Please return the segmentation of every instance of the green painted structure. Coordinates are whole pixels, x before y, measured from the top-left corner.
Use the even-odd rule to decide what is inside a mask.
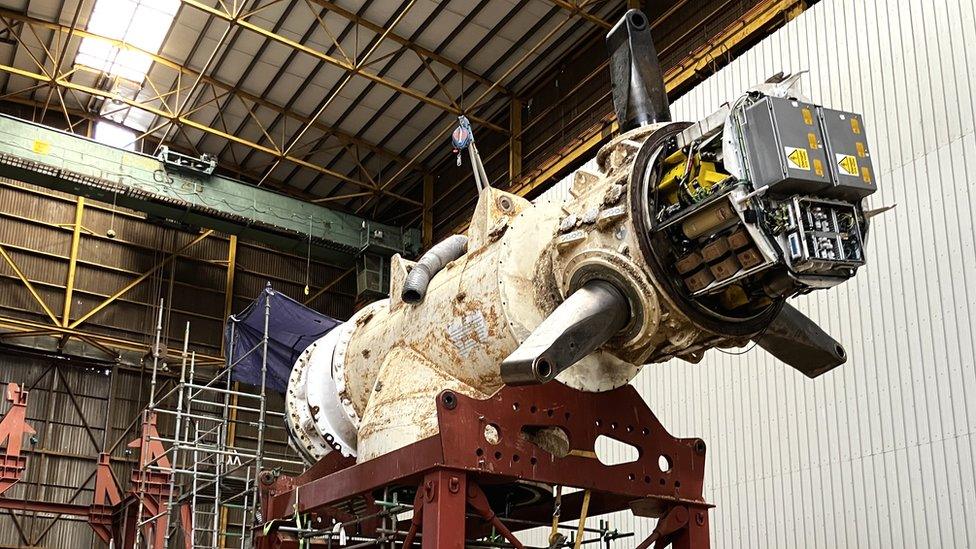
[[[408,257],[416,256],[421,246],[420,231],[374,222],[237,180],[175,167],[155,157],[109,146],[78,136],[9,116],[0,115],[0,176],[125,207],[188,226],[206,228],[304,255],[311,237],[313,256],[340,266],[353,266],[357,257],[365,251],[385,255],[400,253]]]

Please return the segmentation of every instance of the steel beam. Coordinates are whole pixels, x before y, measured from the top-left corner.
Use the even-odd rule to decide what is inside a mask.
[[[594,24],[603,29],[609,30],[612,25],[608,22],[586,11],[580,6],[578,2],[571,2],[564,0],[549,0],[550,3],[578,17]]]
[[[14,179],[138,210],[193,226],[201,226],[263,242],[287,251],[293,250],[304,255],[306,251],[302,239],[294,236],[311,236],[316,256],[342,266],[351,265],[359,251],[367,245],[381,246],[391,251],[411,255],[420,249],[420,233],[415,229],[403,229],[373,222],[223,177],[168,170],[165,164],[153,157],[107,146],[90,140],[10,117],[0,115],[0,175]]]
[[[275,144],[268,146],[228,133],[191,119],[186,115],[178,115],[165,108],[157,107],[147,102],[138,101],[97,88],[77,83],[68,79],[64,76],[54,77],[11,66],[0,64],[0,71],[10,73],[54,86],[59,86],[66,89],[78,91],[107,100],[116,101],[134,108],[140,109],[168,122],[191,128],[220,137],[234,143],[244,146],[271,156],[278,161],[284,160],[356,186],[372,189],[379,193],[418,205],[416,201],[384,189],[376,189],[370,184],[318,165],[299,157],[282,152]]]
[[[510,183],[516,181],[522,173],[522,102],[517,99],[512,99],[510,103],[510,128],[509,151],[509,179]]]
[[[506,79],[540,49],[567,24],[571,21],[573,17],[567,17],[554,26],[508,68],[497,80],[502,81]],[[452,120],[451,125],[447,125],[429,141],[426,145],[415,154],[411,162],[416,162],[433,146],[446,136],[453,128],[455,124]],[[383,184],[379,186],[379,190],[388,190],[409,168],[410,162],[388,178]],[[470,111],[474,111],[488,97],[492,89],[485,90],[476,98],[465,106]],[[365,211],[371,204],[375,197],[366,200],[355,212],[359,213]],[[542,20],[536,25],[541,28]],[[502,59],[508,58],[506,54]],[[432,124],[437,124],[437,119]],[[467,117],[474,120],[472,116]]]
[[[424,92],[408,87],[366,70],[349,61],[336,58],[255,24],[245,19],[235,18],[230,14],[218,8],[212,7],[198,0],[181,0],[183,4],[240,26],[256,34],[335,66],[347,72],[375,82],[396,92],[432,106],[443,111],[457,116],[465,113],[452,105],[430,97]],[[468,114],[469,119],[485,127],[502,134],[507,134],[507,130],[485,119]]]
[[[166,266],[182,254],[215,232],[211,229],[204,232],[151,268],[110,296],[83,315],[67,326],[70,329],[75,329],[81,324],[130,291],[144,281],[149,278],[152,274]]]
[[[11,329],[19,332],[38,331],[46,330],[52,332],[48,335],[59,338],[66,334],[75,337],[85,337],[116,348],[145,354],[151,350],[151,346],[139,341],[74,329],[59,327],[47,327],[45,324],[29,320],[4,316],[0,313],[0,327]],[[202,362],[222,364],[224,361],[222,357],[197,353],[198,364]]]
[[[452,36],[463,35],[465,29],[477,16],[484,8],[489,0],[482,0],[466,13],[464,19],[459,23]],[[410,36],[411,41],[418,39],[439,16],[447,6],[445,2],[436,6],[427,17],[426,21],[415,29]],[[362,126],[357,135],[361,135],[387,112],[397,99],[397,95],[391,95]],[[403,49],[392,56],[377,73],[384,76],[396,65]],[[418,67],[412,74],[403,81],[405,85],[412,85],[420,75],[424,74],[425,68]],[[449,44],[453,43],[451,36],[440,42],[434,50],[438,54],[442,53]],[[409,119],[422,108],[423,104],[417,103],[403,119]],[[354,109],[350,106],[334,123],[341,124]],[[376,84],[371,83],[361,91],[359,97],[366,97],[372,90]],[[386,144],[399,133],[393,132],[382,138],[380,145]],[[472,56],[470,52],[458,62],[462,65],[466,64]],[[311,189],[321,180],[319,175],[305,189]],[[334,188],[327,193],[329,197],[340,192],[340,188]],[[329,163],[328,167],[335,167],[340,157],[338,156]],[[499,21],[498,26],[503,27],[508,19],[506,15]],[[381,171],[385,172],[392,168],[392,164],[388,163]],[[372,157],[371,152],[363,159],[364,163]],[[444,80],[452,78],[454,73],[448,73]],[[342,40],[348,31],[344,31],[338,39]],[[436,93],[439,89],[433,88],[429,93]],[[368,6],[364,6],[359,13],[364,12]],[[473,51],[478,51],[478,45],[474,46]],[[472,84],[468,89],[472,89],[476,86]],[[351,207],[354,201],[350,201],[348,205]],[[493,67],[486,72],[491,73]],[[350,197],[354,199],[362,197]]]
[[[0,420],[0,442],[5,444],[4,450],[0,450],[0,494],[4,493],[15,484],[20,481],[26,468],[27,461],[25,457],[21,455],[24,436],[36,434],[34,428],[26,422],[26,414],[28,395],[28,391],[22,389],[18,384],[10,382],[6,386],[6,398],[10,403],[10,407],[6,413]]]
[[[60,503],[30,500],[10,499],[0,497],[0,508],[25,512],[43,513],[70,516],[84,518],[88,517],[90,506],[86,505],[66,503]]]
[[[433,230],[434,226],[433,221],[434,189],[435,177],[431,174],[424,175],[423,188],[423,193],[424,203],[422,215],[422,239],[424,249],[429,249],[433,244]]]
[[[400,6],[394,19],[386,29],[361,56],[357,55],[355,63],[350,64],[346,76],[342,78],[339,84],[330,94],[326,100],[319,105],[311,121],[317,120],[339,95],[342,89],[351,81],[353,76],[357,74],[364,74],[362,70],[370,58],[384,41],[391,35],[393,30],[414,5],[417,0],[409,0]],[[299,143],[302,138],[311,127],[310,123],[304,125],[290,138],[290,142],[279,157],[266,171],[259,184],[263,183],[279,165],[282,158],[288,155]],[[378,191],[383,191],[374,181],[370,181],[371,184],[365,187]]]
[[[435,61],[470,78],[488,86],[494,86],[502,93],[510,95],[510,91],[486,77],[434,51],[428,49],[407,38],[394,33],[389,33],[388,39],[412,50],[421,56]],[[329,0],[309,0],[348,20],[377,34],[383,34],[385,30],[383,26],[374,23],[348,10]]]
[[[66,279],[66,287],[61,326],[68,326],[70,319],[71,307],[74,288],[81,232],[83,225],[84,203],[85,199],[82,195],[76,198],[76,205],[72,236],[69,259],[68,271]]]
[[[728,53],[734,47],[748,40],[778,18],[793,18],[805,8],[803,0],[764,0],[757,3],[744,14],[687,57],[675,67],[667,71],[664,76],[668,90],[673,89],[700,75],[707,66]]]
[[[308,305],[315,299],[333,288],[346,277],[355,272],[355,268],[350,268],[340,274],[314,293],[308,297],[303,302],[303,304]]]
[[[207,75],[203,75],[179,62],[162,54],[151,52],[120,40],[109,38],[86,30],[76,29],[72,32],[69,26],[39,19],[17,12],[0,8],[0,18],[54,31],[63,34],[70,33],[74,36],[96,40],[117,48],[142,54],[153,60],[153,62],[178,72],[190,78],[200,77],[202,82],[220,89],[226,93],[269,109],[301,123],[309,123],[311,117],[283,107],[263,98],[245,91],[236,86]],[[318,120],[313,126],[318,130],[335,135],[339,139],[370,150],[378,154],[400,162],[405,162],[407,158],[354,135],[332,127]]]
[[[805,4],[800,0],[762,0],[688,56],[665,72],[664,78],[667,91],[672,92],[687,85],[701,74],[714,59],[727,54],[730,50],[754,37],[778,18],[795,17],[797,10],[802,10]],[[547,183],[560,172],[573,165],[581,159],[594,154],[595,149],[619,131],[613,113],[609,113],[591,132],[574,140],[561,152],[540,169],[536,174],[514,183],[510,192],[524,196]],[[463,231],[468,221],[461,221],[451,232]],[[470,198],[458,207],[455,212],[464,209],[474,198]]]
[[[229,238],[224,300],[223,318],[225,322],[233,312],[233,302],[235,282],[236,266],[237,248],[238,240],[236,236],[232,235]],[[222,338],[221,343],[222,354],[223,353],[225,342]]]
[[[248,2],[244,1],[239,4],[235,1],[231,15],[232,19],[227,22],[226,27],[214,46],[209,56],[189,90],[185,93],[182,101],[180,101],[180,87],[178,83],[174,90],[177,107],[173,118],[170,118],[163,128],[163,134],[153,154],[157,154],[168,140],[170,130],[174,129],[179,133],[182,129],[179,125],[179,121],[188,113],[187,109],[194,98],[195,93],[202,82],[202,79],[216,59],[217,55],[234,28],[232,21],[240,16]],[[192,52],[188,59],[193,57]]]
[[[95,122],[101,119],[97,114],[89,113],[74,109],[66,109],[70,116],[79,119],[75,126],[79,124],[81,119],[87,122],[84,133],[73,129],[69,132],[92,139],[92,129]],[[246,169],[239,164],[221,160],[218,154],[218,166],[228,173],[232,173],[250,180],[258,180],[262,175]],[[267,185],[281,192],[306,201],[316,202],[316,198],[294,187],[289,187],[280,180],[269,180],[271,184]],[[0,100],[0,104],[7,103],[29,107],[34,109],[43,107],[43,103],[28,98],[16,97],[6,97]],[[173,150],[186,153],[187,149],[173,144]],[[320,173],[319,178],[324,175]],[[4,70],[0,66],[0,71]]]
[[[42,298],[17,264],[4,248],[1,244],[0,246],[0,255],[10,267],[25,286],[30,294],[43,310],[55,325],[60,324],[54,313]]]

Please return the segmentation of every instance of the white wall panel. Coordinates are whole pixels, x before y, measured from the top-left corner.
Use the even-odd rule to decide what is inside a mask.
[[[976,547],[976,484],[973,459],[976,452],[976,359],[974,344],[976,316],[976,234],[973,223],[976,189],[974,114],[976,109],[976,17],[972,0],[823,0],[674,103],[674,119],[699,119],[775,72],[809,70],[801,88],[815,103],[863,113],[881,190],[867,201],[870,208],[897,202],[897,208],[874,221],[868,245],[868,265],[847,285],[794,300],[796,304],[848,347],[848,364],[812,381],[756,348],[738,357],[711,350],[700,365],[677,362],[648,366],[634,382],[663,422],[677,436],[699,436],[709,444],[705,497],[718,506],[711,514],[713,540],[718,547]],[[646,536],[654,524],[635,525],[628,516],[613,517],[614,525]],[[565,183],[546,197],[565,195]]]

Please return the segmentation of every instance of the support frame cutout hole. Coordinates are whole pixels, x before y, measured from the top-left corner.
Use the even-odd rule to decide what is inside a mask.
[[[663,454],[658,457],[658,467],[662,473],[668,473],[672,469],[673,465],[672,459],[668,456]]]
[[[611,466],[633,463],[639,459],[640,455],[639,449],[635,446],[606,435],[601,435],[596,439],[595,446],[595,452],[599,461],[604,465]]]
[[[492,423],[490,423],[485,426],[484,431],[484,437],[487,442],[492,445],[496,445],[500,443],[501,434],[498,426]]]

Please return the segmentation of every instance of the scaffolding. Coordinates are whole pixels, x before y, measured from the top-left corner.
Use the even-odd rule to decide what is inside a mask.
[[[270,300],[264,299],[264,336],[253,346],[235,358],[236,324],[230,321],[226,363],[210,376],[199,370],[195,352],[189,350],[190,323],[185,326],[178,381],[172,387],[157,396],[157,380],[164,366],[159,356],[162,316],[157,325],[149,403],[144,413],[168,417],[173,427],[171,437],[154,433],[148,440],[161,443],[166,449],[145,465],[150,474],[164,475],[169,484],[157,512],[144,513],[146,497],[139,497],[139,536],[136,546],[149,547],[153,545],[141,532],[148,523],[164,524],[163,548],[178,536],[184,547],[250,547],[252,527],[261,523],[257,498],[257,478],[262,469],[304,465],[301,461],[265,452],[266,433],[270,429],[284,429],[284,413],[267,409],[267,388]],[[260,353],[261,376],[258,392],[243,391],[230,374],[240,362],[255,353]],[[254,429],[256,436],[247,440],[237,436],[239,429]],[[134,486],[138,493],[146,494],[146,486]],[[161,516],[167,520],[156,522]]]

